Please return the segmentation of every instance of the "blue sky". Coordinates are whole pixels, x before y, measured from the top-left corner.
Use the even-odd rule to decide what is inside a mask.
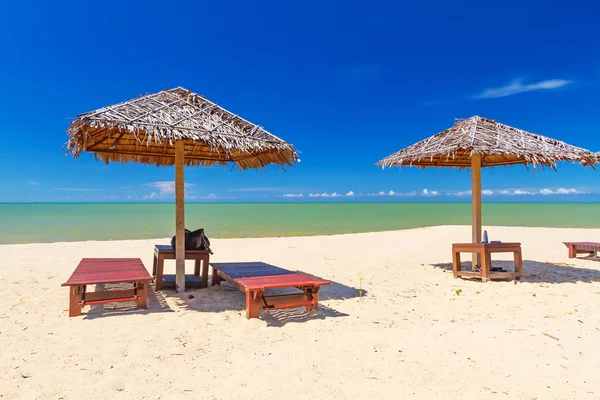
[[[469,201],[470,172],[447,169],[380,169],[373,165],[383,157],[453,125],[454,119],[479,115],[600,152],[600,44],[599,5],[590,1],[573,6],[565,2],[520,0],[489,3],[479,1],[367,2],[196,1],[92,2],[5,2],[0,11],[0,83],[0,202],[41,201],[172,201],[174,169],[132,164],[102,164],[86,153],[75,161],[62,150],[69,122],[80,113],[170,87],[182,86],[203,95],[290,142],[301,151],[301,163],[285,172],[278,168],[240,172],[226,168],[186,168],[187,198],[193,201]],[[521,167],[486,169],[482,175],[486,201],[552,200],[557,201],[600,200],[600,173],[577,165],[559,164],[559,171],[534,171]]]

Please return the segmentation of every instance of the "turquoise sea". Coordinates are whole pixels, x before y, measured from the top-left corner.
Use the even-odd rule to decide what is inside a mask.
[[[327,234],[380,231],[439,225],[471,225],[471,203],[191,203],[186,205],[186,227],[190,229],[205,228],[209,237],[255,237]],[[174,236],[175,206],[171,203],[30,203],[16,204],[0,204],[0,244],[65,241],[135,239],[166,237]],[[557,227],[600,228],[600,203],[483,203],[483,225]]]

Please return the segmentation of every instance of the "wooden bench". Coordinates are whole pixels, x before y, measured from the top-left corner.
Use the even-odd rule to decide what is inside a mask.
[[[452,245],[453,263],[453,269],[454,277],[457,278],[460,276],[481,278],[483,282],[487,282],[491,279],[508,279],[512,278],[519,280],[523,274],[523,263],[520,243],[456,243]],[[500,253],[502,252],[510,252],[514,253],[515,272],[507,272],[491,273],[491,253]],[[481,257],[481,268],[480,272],[474,271],[461,271],[461,262],[460,253],[462,252],[479,253]]]
[[[261,308],[267,312],[272,309],[305,307],[306,311],[318,310],[318,294],[321,286],[331,284],[331,282],[302,273],[294,272],[261,262],[238,262],[234,263],[210,263],[213,269],[211,286],[217,285],[224,280],[229,282],[246,294],[246,318],[258,318]],[[267,296],[263,295],[266,289],[295,288],[303,292],[296,294],[273,295]]]
[[[195,260],[194,276],[201,276],[199,281],[188,280],[186,276],[186,287],[195,287],[206,288],[208,285],[208,269],[210,256],[210,252],[207,250],[185,250],[185,260]],[[153,275],[155,279],[156,290],[161,290],[165,286],[163,280],[164,260],[175,260],[176,258],[175,251],[171,245],[155,245],[154,251],[153,270]],[[169,282],[169,284],[175,285],[175,282]]]
[[[70,291],[69,300],[69,317],[81,315],[81,310],[84,306],[89,305],[117,302],[136,301],[138,308],[147,308],[148,302],[148,283],[154,279],[148,273],[140,258],[83,258],[67,282],[60,286],[69,286]],[[129,283],[133,284],[133,289],[86,292],[86,285],[93,285],[115,283]]]
[[[600,251],[600,243],[594,242],[563,242],[568,249],[568,258],[575,258],[577,254],[582,253],[586,253],[593,257],[597,256],[597,252]]]

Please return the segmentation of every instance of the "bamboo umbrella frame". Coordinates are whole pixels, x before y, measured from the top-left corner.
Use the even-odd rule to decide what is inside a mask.
[[[293,166],[299,159],[293,146],[262,128],[221,107],[202,96],[180,87],[140,97],[79,115],[70,125],[67,131],[69,138],[65,146],[67,153],[77,158],[83,151],[92,152],[97,160],[108,162],[135,162],[160,166],[175,166],[176,236],[176,292],[185,291],[184,202],[184,166],[225,166],[233,163],[239,170],[263,168],[271,164],[282,167]]]
[[[556,140],[508,126],[495,121],[478,116],[458,121],[452,127],[395,153],[379,161],[376,165],[383,167],[397,166],[438,167],[471,168],[472,179],[472,243],[480,243],[482,238],[481,175],[481,167],[507,166],[521,164],[540,168],[549,167],[556,170],[556,163],[560,161],[579,163],[593,168],[599,160],[598,155],[584,149]],[[474,265],[481,262],[475,255],[473,261]]]

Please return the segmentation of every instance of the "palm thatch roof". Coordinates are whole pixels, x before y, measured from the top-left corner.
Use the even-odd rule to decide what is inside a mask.
[[[71,124],[67,132],[70,137],[65,146],[68,153],[77,158],[83,150],[93,152],[96,158],[106,162],[135,162],[165,166],[174,164],[174,143],[181,140],[185,141],[185,164],[189,166],[198,165],[225,165],[230,162],[236,164],[240,169],[260,168],[270,164],[289,166],[298,161],[296,150],[288,143],[203,97],[184,88],[179,87],[147,95],[79,115]]]
[[[461,168],[471,168],[471,156],[475,153],[481,154],[482,160],[481,167],[520,164],[539,166],[546,166],[556,169],[556,162],[561,161],[577,162],[592,167],[598,162],[598,158],[590,151],[556,140],[508,126],[492,120],[477,116],[455,122],[454,126],[425,140],[419,142],[385,158],[378,162],[378,166],[456,167]]]

